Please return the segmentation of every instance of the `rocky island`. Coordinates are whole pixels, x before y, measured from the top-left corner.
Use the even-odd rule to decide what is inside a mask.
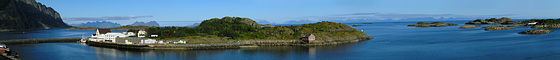
[[[457,24],[446,23],[438,22],[427,23],[423,22],[419,22],[416,24],[407,25],[409,26],[422,27],[440,27],[453,26],[457,26]]]
[[[470,21],[464,24],[512,24],[519,23],[514,21],[510,18],[504,17],[503,17],[499,19],[495,18],[492,18],[483,20],[481,19],[477,19],[473,21]]]
[[[66,28],[71,26],[69,26],[63,22],[58,12],[56,12],[53,8],[49,7],[47,7],[44,5],[35,1],[36,0],[1,0],[0,3],[0,31],[24,30],[47,29]]]
[[[554,32],[554,31],[542,29],[538,29],[540,30],[529,30],[517,33],[520,34],[544,34],[552,32]]]
[[[477,28],[477,26],[469,25],[464,25],[458,28],[460,29],[464,29]]]
[[[481,27],[483,28],[487,28],[484,30],[489,31],[502,30],[517,29],[512,26],[502,25],[498,25],[500,26],[491,26]]]
[[[358,42],[368,40],[373,38],[360,31],[357,30],[345,24],[338,23],[325,21],[321,22],[300,25],[280,26],[274,26],[262,27],[264,26],[248,18],[232,17],[224,17],[222,18],[215,18],[203,21],[199,26],[193,27],[150,27],[144,30],[147,35],[153,35],[151,36],[144,36],[159,41],[178,41],[184,43],[144,44],[129,44],[113,42],[101,42],[91,41],[85,42],[89,45],[118,48],[135,49],[225,49],[238,48],[249,45],[250,46],[304,46],[327,45]],[[134,32],[139,30],[132,29],[127,32]],[[310,38],[314,38],[311,41]]]

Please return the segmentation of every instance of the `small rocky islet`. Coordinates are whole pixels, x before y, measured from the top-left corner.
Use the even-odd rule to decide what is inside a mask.
[[[554,32],[554,31],[542,29],[538,29],[540,30],[529,30],[521,32],[518,32],[518,34],[544,34],[552,32]]]
[[[416,24],[411,24],[407,26],[423,27],[440,27],[453,26],[457,26],[457,24],[447,23],[437,22],[427,23],[423,22],[419,22]]]
[[[460,29],[464,29],[477,28],[477,26],[469,25],[464,25],[458,28]]]

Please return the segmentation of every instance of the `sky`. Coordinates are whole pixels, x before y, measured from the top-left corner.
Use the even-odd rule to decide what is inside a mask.
[[[123,25],[131,24],[136,21],[145,22],[152,21],[156,21],[164,26],[185,26],[200,22],[207,19],[226,17],[224,16],[250,18],[259,22],[284,23],[288,21],[309,21],[332,20],[349,20],[354,19],[377,20],[397,20],[402,19],[423,17],[444,18],[478,18],[501,17],[510,17],[514,19],[543,18],[555,18],[560,17],[560,12],[559,4],[560,0],[36,0],[47,6],[55,9],[61,16],[66,23],[71,24],[76,24],[91,21],[107,21],[119,23]]]

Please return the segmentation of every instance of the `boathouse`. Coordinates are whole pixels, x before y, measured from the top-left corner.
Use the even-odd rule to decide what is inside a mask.
[[[300,38],[302,40],[310,43],[315,40],[315,36],[312,34],[307,34],[303,36]]]

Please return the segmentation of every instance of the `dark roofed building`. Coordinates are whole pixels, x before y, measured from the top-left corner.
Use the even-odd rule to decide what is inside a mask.
[[[97,34],[102,34],[111,33],[112,31],[108,28],[98,28],[97,31],[96,35]]]

